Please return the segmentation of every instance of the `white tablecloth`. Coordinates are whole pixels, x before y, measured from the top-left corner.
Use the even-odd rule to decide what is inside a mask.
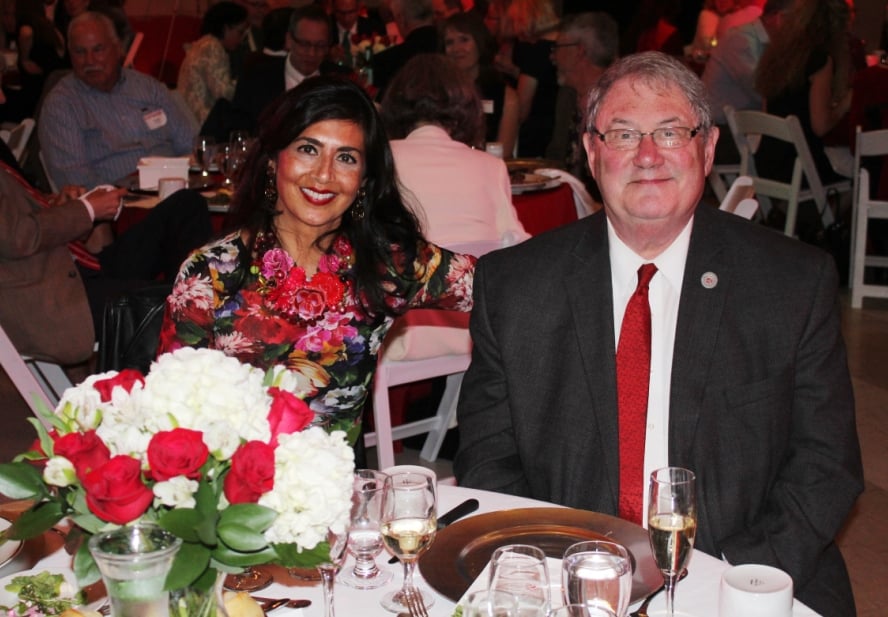
[[[728,568],[729,564],[696,550],[689,564],[689,575],[678,586],[676,592],[676,616],[680,613],[685,617],[717,617],[719,585],[722,572]],[[339,617],[390,617],[394,615],[380,607],[380,599],[387,593],[400,587],[402,580],[400,564],[387,564],[387,554],[378,557],[381,567],[393,569],[394,576],[388,584],[379,589],[359,591],[338,583],[335,589],[335,609]],[[552,507],[549,503],[495,493],[439,484],[439,513],[443,513],[464,500],[473,497],[479,499],[480,507],[476,514],[517,508],[538,507]],[[313,603],[308,609],[276,609],[270,617],[323,617],[323,600],[320,583],[289,583],[285,585],[276,582],[256,594],[269,597],[309,598]],[[455,607],[454,602],[432,590],[436,600],[429,610],[430,617],[450,617]],[[70,557],[59,551],[42,560],[37,566],[70,566]],[[817,613],[796,600],[794,604],[793,617],[818,617]],[[650,611],[652,615],[665,614],[665,599],[661,593],[653,602]],[[417,567],[416,582],[428,587],[422,579]],[[560,572],[551,572],[550,577],[554,582],[560,578]],[[343,568],[354,566],[350,556]],[[553,598],[553,605],[560,600]]]

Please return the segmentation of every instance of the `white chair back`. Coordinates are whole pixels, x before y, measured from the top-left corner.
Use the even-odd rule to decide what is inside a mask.
[[[394,465],[394,441],[420,434],[429,433],[419,457],[432,462],[436,459],[448,429],[456,425],[456,408],[463,375],[471,361],[471,341],[467,327],[466,313],[421,309],[408,313],[396,320],[379,354],[373,390],[373,405],[374,431],[365,433],[365,447],[377,447],[378,469],[384,469]],[[445,390],[435,416],[392,426],[389,392],[390,387],[443,376],[447,377]],[[428,340],[435,338],[435,331],[444,330],[447,343],[442,348],[442,353],[431,357],[392,359],[386,353],[387,348],[393,345],[399,336],[409,337],[414,333],[428,345]],[[454,252],[479,256],[505,246],[503,241],[486,241],[450,245],[446,247]],[[412,315],[432,315],[433,319],[421,319],[425,325],[410,325]]]
[[[26,149],[35,125],[35,120],[32,118],[25,118],[17,125],[11,129],[9,129],[7,133],[3,138],[16,160],[21,165],[25,162]]]
[[[888,201],[876,199],[871,195],[870,174],[862,164],[861,159],[867,157],[883,157],[882,164],[888,166],[888,129],[863,132],[858,125],[856,132],[856,142],[854,164],[853,219],[852,228],[850,269],[849,278],[851,290],[851,304],[853,308],[860,308],[864,297],[888,298],[888,285],[866,284],[864,281],[865,267],[888,268],[888,257],[867,254],[868,222],[872,219],[888,219]]]
[[[770,197],[787,201],[784,234],[794,237],[799,203],[813,200],[826,227],[835,221],[827,200],[827,191],[850,192],[851,180],[842,180],[826,186],[822,183],[798,118],[791,115],[784,118],[758,111],[746,110],[737,111],[726,105],[726,117],[741,156],[740,174],[753,177],[755,190],[765,214],[771,209]],[[789,182],[778,180],[768,175],[767,171],[756,169],[754,155],[761,145],[760,136],[767,136],[793,145],[796,155],[793,161],[793,172]],[[806,181],[807,187],[802,187]]]
[[[59,365],[50,362],[40,361],[21,355],[5,332],[0,326],[0,364],[22,397],[37,417],[46,424],[38,412],[41,403],[51,410],[56,406],[65,389],[72,385],[67,376]]]

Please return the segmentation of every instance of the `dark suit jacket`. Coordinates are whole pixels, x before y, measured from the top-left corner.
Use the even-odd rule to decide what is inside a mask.
[[[385,24],[378,17],[374,18],[362,16],[359,16],[357,20],[357,33],[359,36],[384,35],[386,34]],[[343,43],[339,38],[339,29],[334,17],[331,16],[329,22],[330,40],[331,46]]]
[[[76,201],[49,208],[41,207],[5,170],[0,169],[0,315],[0,323],[19,352],[68,364],[81,362],[91,355],[95,338],[93,326],[84,286],[67,246],[68,242],[89,232],[93,225],[84,206]]]
[[[286,56],[266,56],[264,59],[254,64],[250,71],[243,74],[239,80],[232,101],[233,116],[231,129],[243,129],[255,132],[257,121],[263,110],[285,91],[285,78],[284,73]],[[321,74],[345,74],[350,69],[342,68],[325,61],[320,68]]]
[[[696,548],[734,563],[759,563],[777,566],[793,575],[797,597],[826,616],[847,617],[854,614],[850,583],[834,539],[862,487],[862,471],[855,425],[853,396],[840,329],[835,266],[827,254],[738,218],[701,205],[695,216],[680,301],[673,358],[669,426],[669,465],[686,467],[697,473],[698,525]],[[460,485],[517,494],[613,515],[617,512],[619,467],[612,288],[605,215],[601,213],[480,259],[474,279],[475,304],[471,317],[472,363],[463,381],[459,407],[460,445],[454,468]],[[715,272],[718,283],[712,290],[702,287],[701,275]]]
[[[423,53],[434,53],[439,51],[439,46],[437,29],[433,26],[425,26],[415,29],[408,34],[403,42],[375,55],[371,62],[373,73],[373,84],[379,91],[377,98],[381,100],[386,87],[397,72],[409,60],[416,55]]]

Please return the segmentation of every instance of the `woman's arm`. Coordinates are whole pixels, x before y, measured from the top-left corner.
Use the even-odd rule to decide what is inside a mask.
[[[833,58],[828,57],[824,66],[810,77],[809,102],[809,109],[812,129],[815,135],[822,137],[828,133],[850,109],[852,92],[851,88],[836,101],[833,97],[832,87],[834,68]]]
[[[22,69],[29,74],[42,74],[42,68],[30,59],[30,54],[33,48],[34,32],[32,28],[27,25],[22,25],[19,31],[18,40],[20,63]]]
[[[504,92],[502,117],[501,115],[497,136],[497,141],[503,144],[504,158],[511,158],[514,154],[520,122],[520,111],[517,91],[513,88],[507,85]]]
[[[530,113],[533,101],[538,84],[538,79],[524,73],[520,73],[518,80],[517,95],[519,107],[519,118],[522,123],[526,120]]]

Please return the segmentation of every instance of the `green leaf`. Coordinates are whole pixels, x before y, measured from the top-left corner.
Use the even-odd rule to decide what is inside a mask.
[[[26,511],[16,520],[8,531],[7,536],[12,539],[27,539],[39,536],[52,527],[65,516],[65,511],[59,502],[50,501],[39,504]]]
[[[42,479],[41,472],[31,464],[23,462],[0,463],[0,493],[12,499],[29,499],[40,500],[51,496]]]
[[[195,498],[196,504],[195,509],[202,513],[206,517],[215,517],[216,513],[218,500],[214,490],[210,483],[202,479],[198,485],[198,489],[195,494]]]
[[[242,525],[234,523],[224,523],[220,521],[217,530],[219,539],[229,547],[240,552],[254,552],[262,549],[268,546],[268,542],[265,538],[263,534],[246,525]]]
[[[78,583],[81,588],[96,582],[101,578],[100,572],[88,548],[88,538],[85,536],[73,558],[73,567]]]
[[[236,525],[247,526],[258,531],[263,532],[270,527],[277,517],[277,513],[273,509],[253,503],[244,503],[240,504],[235,504],[230,506],[220,513],[219,525]]]
[[[212,552],[213,559],[225,565],[242,567],[270,563],[278,556],[272,547],[267,547],[261,551],[246,553],[235,551],[220,543]]]
[[[329,561],[329,554],[330,550],[328,542],[321,542],[313,549],[300,551],[296,544],[274,544],[273,547],[279,558],[275,562],[285,567],[313,567]]]
[[[166,511],[159,519],[160,526],[189,543],[197,542],[201,542],[201,536],[197,531],[204,519],[201,514],[197,510],[190,508],[183,508]],[[210,544],[215,544],[215,536]]]
[[[48,458],[54,456],[54,446],[53,441],[43,423],[34,418],[26,419],[33,425],[38,436],[41,448]],[[60,421],[50,410],[46,409],[42,399],[39,403],[40,407],[44,409],[39,412],[52,424],[58,429]],[[46,412],[44,415],[43,410]]]
[[[174,559],[172,567],[166,579],[165,589],[177,589],[191,585],[205,573],[210,561],[210,549],[198,543],[183,542]]]

